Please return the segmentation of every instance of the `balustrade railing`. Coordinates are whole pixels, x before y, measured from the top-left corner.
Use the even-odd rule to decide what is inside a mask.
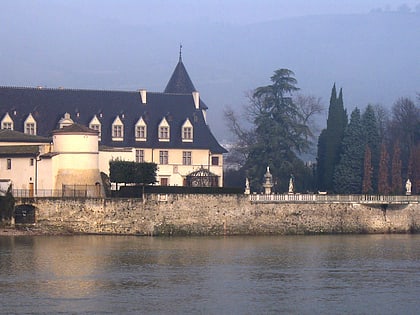
[[[64,189],[56,190],[58,189],[37,189],[36,191],[32,189],[12,189],[12,195],[16,198],[78,198],[96,198],[101,197],[101,192],[99,191],[97,186],[87,185],[72,185],[68,186],[65,186]]]
[[[268,202],[273,203],[302,202],[337,203],[378,203],[397,203],[420,202],[420,196],[418,195],[345,195],[310,194],[251,194],[249,198],[251,202]]]

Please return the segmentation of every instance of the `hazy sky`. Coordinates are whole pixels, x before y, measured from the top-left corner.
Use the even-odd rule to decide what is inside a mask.
[[[416,95],[420,73],[420,64],[413,55],[420,50],[420,31],[407,29],[419,26],[413,19],[420,19],[420,0],[147,0],[0,0],[0,85],[64,87],[69,88],[131,90],[142,88],[158,92],[163,90],[177,62],[179,42],[183,43],[184,62],[194,84],[209,107],[209,122],[219,140],[226,135],[221,116],[226,105],[240,106],[247,102],[244,94],[254,88],[268,84],[272,72],[281,67],[293,69],[303,93],[313,94],[328,102],[332,84],[344,85],[345,99],[349,108],[380,102],[388,107],[397,97]],[[373,11],[414,12],[406,26],[404,19],[397,20],[398,25],[382,25],[383,21],[372,19],[323,19],[321,25],[313,19],[304,20],[296,17],[316,15],[366,15]],[[292,19],[291,24],[284,22],[262,27],[261,22]],[[345,35],[333,33],[343,25]],[[399,47],[399,55],[392,55],[395,43]],[[360,21],[363,25],[353,25],[354,21]]]
[[[170,23],[207,21],[225,23],[251,23],[290,17],[325,14],[341,14],[368,13],[372,10],[395,10],[404,9],[404,5],[413,10],[420,4],[419,0],[150,0],[146,1],[142,0],[57,0],[51,1],[34,0],[41,6],[48,4],[54,6],[64,5],[71,10],[79,11],[79,14],[84,14],[94,17],[113,18],[126,23],[152,24],[166,22]]]

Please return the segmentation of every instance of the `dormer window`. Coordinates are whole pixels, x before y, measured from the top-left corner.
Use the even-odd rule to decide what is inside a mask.
[[[114,121],[112,125],[112,141],[122,141],[125,139],[123,138],[124,132],[124,126],[119,116],[117,116]]]
[[[193,127],[189,119],[187,117],[187,119],[182,126],[182,141],[185,142],[193,142]]]
[[[59,123],[59,127],[60,129],[64,127],[69,126],[73,124],[74,124],[74,122],[71,118],[69,113],[66,112],[64,115],[64,117],[60,119]]]
[[[29,114],[24,123],[24,133],[31,135],[35,135],[37,134],[36,129],[36,122],[32,115],[33,114]]]
[[[138,141],[146,141],[147,139],[147,126],[145,122],[142,117],[138,120],[138,121],[135,126],[135,140]]]
[[[99,132],[98,137],[99,140],[101,140],[101,123],[97,117],[96,114],[92,119],[89,124],[89,128],[95,130]]]
[[[165,142],[169,142],[170,140],[170,127],[166,118],[163,118],[159,125],[158,135],[159,137],[159,141]]]
[[[2,120],[1,123],[1,129],[5,129],[14,130],[14,125],[13,121],[8,113],[6,113],[6,114]]]

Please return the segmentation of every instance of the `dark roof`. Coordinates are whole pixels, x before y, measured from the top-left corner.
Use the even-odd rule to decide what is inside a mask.
[[[0,146],[0,156],[36,156],[39,152],[39,146],[33,145],[17,145],[15,146]]]
[[[71,124],[73,125],[63,127],[63,128],[52,131],[52,133],[53,135],[58,134],[99,134],[99,132],[88,127],[77,123]]]
[[[213,153],[226,153],[225,149],[221,147],[214,137],[204,119],[203,110],[208,107],[200,100],[199,110],[195,108],[193,97],[191,93],[194,88],[180,60],[174,73],[184,72],[184,79],[188,78],[184,88],[190,87],[187,93],[165,93],[147,92],[147,104],[142,104],[139,91],[118,91],[38,88],[18,87],[0,87],[0,120],[8,112],[14,123],[14,130],[23,131],[25,118],[31,113],[37,124],[37,134],[43,136],[50,136],[51,132],[59,128],[58,123],[65,113],[69,113],[74,122],[87,127],[95,115],[101,123],[101,138],[100,145],[113,147],[204,149],[208,149]],[[135,141],[134,127],[141,116],[147,125],[147,142]],[[124,125],[124,141],[112,141],[112,123],[118,115]],[[158,142],[158,125],[165,116],[170,126],[170,142]],[[181,135],[182,126],[187,118],[192,122],[194,142],[182,142]]]
[[[40,136],[25,134],[25,133],[13,130],[6,129],[2,129],[1,131],[0,129],[0,142],[19,142],[40,143],[50,143],[52,140],[49,138]]]
[[[181,56],[177,65],[163,93],[184,93],[186,94],[191,93],[196,90],[190,78],[182,61]]]

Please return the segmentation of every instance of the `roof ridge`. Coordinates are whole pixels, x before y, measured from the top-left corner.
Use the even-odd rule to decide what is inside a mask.
[[[134,93],[138,93],[140,89],[136,90],[117,90],[113,89],[109,90],[105,89],[94,89],[74,88],[53,87],[42,87],[22,86],[12,86],[0,85],[0,89],[4,88],[13,89],[24,89],[37,90],[58,91],[62,91],[89,92],[121,92]]]
[[[137,93],[142,89],[134,90],[117,90],[113,89],[109,90],[105,89],[93,89],[73,88],[51,87],[42,87],[20,86],[12,86],[0,85],[0,89],[7,89],[26,90],[24,89],[33,90],[37,90],[58,91],[62,91],[85,92],[109,92],[132,93]],[[146,90],[148,94],[153,94],[162,95],[166,94],[175,95],[191,95],[191,93],[181,92],[168,92],[152,91],[148,91]]]

